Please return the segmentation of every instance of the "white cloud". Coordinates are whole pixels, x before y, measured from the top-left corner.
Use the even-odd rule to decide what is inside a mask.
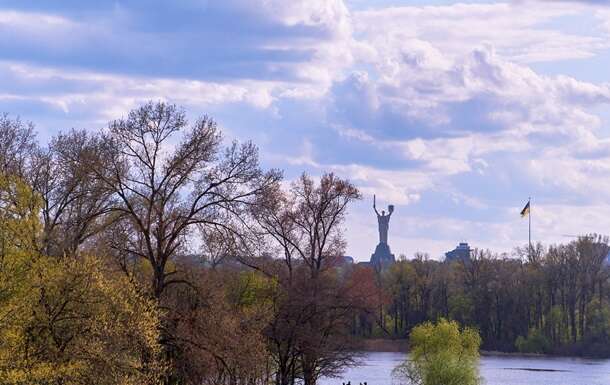
[[[546,24],[560,17],[577,17],[590,9],[583,5],[554,3],[553,6],[537,2],[493,3],[489,4],[457,4],[445,6],[409,6],[378,9],[356,12],[354,17],[357,33],[368,37],[372,42],[373,49],[379,52],[387,45],[396,46],[402,42],[417,39],[431,42],[444,53],[453,56],[458,56],[485,43],[492,45],[498,50],[500,56],[512,61],[531,62],[591,57],[601,50],[608,47],[608,40],[603,36],[592,36],[572,34],[548,27]]]
[[[7,26],[14,28],[32,29],[32,27],[48,26],[56,28],[70,26],[71,22],[66,18],[55,15],[50,15],[42,13],[25,13],[21,12],[0,10],[0,26]]]
[[[87,126],[102,126],[147,99],[167,99],[199,112],[212,108],[226,109],[232,125],[248,126],[237,132],[264,139],[264,158],[295,173],[305,168],[311,172],[334,171],[353,180],[368,197],[373,194],[398,206],[392,227],[395,253],[427,250],[439,255],[461,239],[471,239],[476,246],[507,250],[525,240],[521,222],[511,219],[525,192],[533,191],[542,202],[535,221],[540,240],[555,240],[555,233],[600,231],[610,217],[610,208],[602,203],[610,199],[610,140],[601,136],[604,121],[591,108],[610,105],[610,85],[587,83],[568,76],[550,76],[533,71],[529,64],[590,58],[610,48],[610,13],[585,4],[526,1],[489,4],[457,4],[446,6],[409,6],[350,11],[342,0],[256,1],[229,0],[225,2],[185,2],[161,15],[157,9],[82,5],[64,12],[0,10],[0,48],[7,54],[0,64],[0,107],[26,105],[42,118],[57,110],[69,120]],[[367,249],[376,236],[368,204],[356,208],[348,236],[351,251]],[[593,24],[577,32],[567,26],[571,20],[591,20]],[[569,222],[560,220],[563,215],[579,217]]]
[[[274,98],[272,94],[280,84],[271,82],[242,80],[231,83],[209,82],[185,79],[143,78],[111,74],[104,74],[81,71],[68,72],[56,69],[40,67],[18,63],[0,62],[0,78],[14,86],[4,87],[3,97],[39,102],[59,108],[67,114],[72,110],[86,108],[94,120],[104,122],[122,115],[130,109],[148,100],[168,100],[186,106],[196,106],[200,107],[241,102],[263,109],[270,107]]]

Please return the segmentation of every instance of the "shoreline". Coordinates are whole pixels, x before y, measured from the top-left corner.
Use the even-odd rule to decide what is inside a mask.
[[[359,341],[361,345],[360,350],[367,352],[396,352],[407,353],[409,349],[408,346],[408,339],[394,339],[372,338],[362,339]]]
[[[409,349],[408,343],[408,339],[394,339],[372,338],[370,339],[364,339],[360,340],[360,350],[364,352],[389,352],[408,353]],[[608,360],[610,358],[569,355],[535,353],[508,352],[489,350],[480,350],[480,356],[487,356],[519,357],[528,358],[563,358],[586,359]]]

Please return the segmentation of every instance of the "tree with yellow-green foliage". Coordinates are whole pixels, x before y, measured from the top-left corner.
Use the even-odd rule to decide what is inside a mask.
[[[124,276],[109,271],[97,258],[57,259],[40,254],[37,242],[41,231],[38,219],[40,201],[26,184],[14,177],[0,175],[0,384],[155,384],[161,376],[163,369],[160,359],[158,312],[155,302],[140,295]]]
[[[38,258],[36,243],[36,235],[40,230],[37,213],[40,203],[25,183],[21,182],[18,178],[0,175],[0,333],[5,332],[9,324],[16,322],[18,316],[22,313],[21,309],[24,305],[23,300],[29,294],[30,286],[27,282],[31,276],[32,268]],[[2,337],[0,343],[1,347],[6,340]]]
[[[469,328],[460,329],[458,322],[441,319],[436,323],[427,322],[412,329],[410,337],[410,354],[407,361],[395,368],[393,372],[394,377],[413,385],[476,385],[480,383],[478,372],[479,349],[481,341],[479,334],[475,329]]]

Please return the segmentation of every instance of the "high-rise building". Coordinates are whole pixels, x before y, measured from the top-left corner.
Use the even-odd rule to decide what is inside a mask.
[[[470,260],[471,248],[467,242],[460,242],[457,247],[453,250],[445,253],[445,261],[450,262],[458,260]]]

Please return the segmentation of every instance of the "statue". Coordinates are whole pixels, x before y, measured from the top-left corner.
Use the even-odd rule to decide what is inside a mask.
[[[390,218],[394,210],[394,205],[388,205],[388,215],[383,209],[381,215],[376,208],[376,197],[374,197],[373,207],[378,219],[379,243],[376,247],[374,252],[371,256],[370,262],[378,272],[386,268],[395,262],[395,258],[390,249],[388,242],[388,234]]]
[[[386,215],[384,209],[380,215],[376,208],[376,198],[374,194],[374,201],[373,206],[374,210],[377,215],[378,222],[379,238],[379,242],[386,244],[388,243],[388,239],[389,221],[392,214],[394,210],[394,206],[389,204],[388,209],[389,213]]]

